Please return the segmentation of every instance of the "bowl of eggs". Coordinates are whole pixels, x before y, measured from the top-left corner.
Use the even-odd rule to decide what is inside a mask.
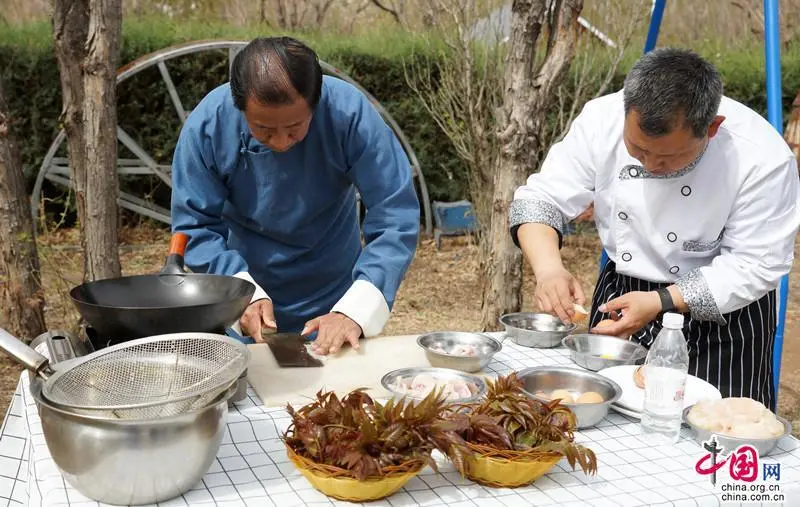
[[[543,366],[524,369],[517,374],[524,384],[524,392],[535,399],[547,403],[557,398],[576,415],[578,429],[594,426],[606,417],[612,404],[618,400],[622,394],[622,389],[617,383],[596,373],[576,368],[567,368],[560,366]]]
[[[609,367],[642,363],[647,355],[647,349],[636,342],[608,335],[596,334],[575,334],[564,337],[562,343],[565,348],[569,349],[571,360],[579,366],[595,372]]]

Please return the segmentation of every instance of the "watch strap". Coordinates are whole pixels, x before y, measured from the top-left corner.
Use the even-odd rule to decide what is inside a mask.
[[[661,302],[661,313],[673,312],[676,308],[671,295],[669,291],[665,288],[660,288],[656,290]]]

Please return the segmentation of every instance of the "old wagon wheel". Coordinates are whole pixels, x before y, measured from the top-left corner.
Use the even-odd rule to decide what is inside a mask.
[[[117,74],[117,86],[137,74],[152,67],[157,67],[181,125],[190,112],[186,107],[180,96],[165,62],[180,57],[198,53],[216,51],[227,51],[228,70],[237,52],[245,46],[248,41],[227,40],[210,40],[193,42],[171,46],[143,56],[121,67]],[[395,134],[409,158],[420,199],[424,221],[424,234],[429,237],[432,233],[432,219],[428,192],[418,159],[399,125],[377,99],[350,76],[328,63],[321,61],[323,72],[337,77],[348,82],[365,94]],[[117,167],[118,175],[155,176],[171,188],[171,166],[167,163],[160,163],[126,131],[117,125],[117,137],[122,146],[132,154],[134,158],[118,156]],[[40,167],[31,196],[33,219],[37,220],[42,187],[45,180],[67,187],[71,185],[67,156],[57,156],[65,146],[66,133],[62,129],[51,144]],[[120,192],[119,205],[123,208],[167,224],[171,222],[169,210],[150,201],[126,192]]]

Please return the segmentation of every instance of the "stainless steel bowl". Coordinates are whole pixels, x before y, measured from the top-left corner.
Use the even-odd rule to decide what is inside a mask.
[[[31,391],[37,403],[45,442],[56,465],[66,481],[84,496],[101,503],[117,505],[139,505],[163,502],[182,494],[200,482],[216,458],[225,429],[228,410],[228,399],[234,394],[236,383],[206,407],[174,417],[152,420],[107,419],[76,414],[50,404],[41,394],[42,382],[37,376],[31,380]]]
[[[505,327],[506,335],[515,343],[521,346],[540,348],[550,348],[559,346],[563,338],[577,328],[576,324],[565,324],[558,318],[548,314],[520,312],[502,315],[499,320]]]
[[[236,383],[236,389],[231,397],[229,398],[228,403],[229,407],[240,401],[247,399],[247,391],[248,387],[247,374],[248,372],[246,368],[240,376]]]
[[[638,343],[612,336],[596,334],[576,334],[564,337],[562,343],[570,352],[570,357],[575,364],[592,371],[597,371],[614,366],[634,364],[641,364],[647,356],[647,349]]]
[[[502,349],[501,343],[490,336],[478,333],[460,332],[437,332],[419,336],[417,340],[418,345],[424,349],[428,360],[431,366],[458,370],[471,373],[480,371],[488,365],[494,355]],[[476,352],[476,356],[458,355],[457,349],[461,346],[473,347]]]
[[[700,445],[710,440],[712,435],[716,438],[722,454],[727,454],[735,450],[742,445],[749,445],[753,447],[757,450],[759,457],[767,456],[774,451],[779,440],[791,434],[792,426],[790,422],[784,418],[776,415],[777,419],[784,425],[784,431],[781,435],[774,437],[765,439],[745,438],[722,435],[696,426],[688,420],[688,415],[694,405],[691,405],[683,409],[682,420],[690,429],[693,439]]]
[[[401,378],[412,378],[420,374],[426,374],[432,376],[437,381],[458,379],[473,383],[476,387],[477,391],[473,396],[449,400],[455,403],[469,403],[482,398],[485,394],[488,386],[482,377],[475,375],[451,369],[434,367],[428,368],[413,367],[394,370],[388,373],[382,377],[381,382],[384,389],[389,392],[394,399],[398,401],[404,397],[408,400],[415,404],[423,400],[424,396],[423,397],[406,394],[394,388],[393,385],[395,381]]]
[[[615,382],[598,374],[576,368],[568,368],[557,366],[543,366],[524,369],[517,374],[524,384],[524,390],[527,395],[544,402],[550,401],[549,397],[542,397],[536,392],[543,392],[548,395],[556,389],[564,389],[568,391],[575,397],[586,392],[593,391],[601,395],[604,401],[599,403],[561,403],[576,414],[578,429],[594,426],[607,416],[612,403],[616,402],[622,394],[622,388]]]

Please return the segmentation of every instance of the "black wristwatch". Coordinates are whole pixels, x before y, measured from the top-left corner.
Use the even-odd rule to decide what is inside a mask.
[[[660,298],[661,302],[661,313],[675,312],[676,308],[671,295],[669,291],[665,288],[660,288],[656,290],[656,291]]]

